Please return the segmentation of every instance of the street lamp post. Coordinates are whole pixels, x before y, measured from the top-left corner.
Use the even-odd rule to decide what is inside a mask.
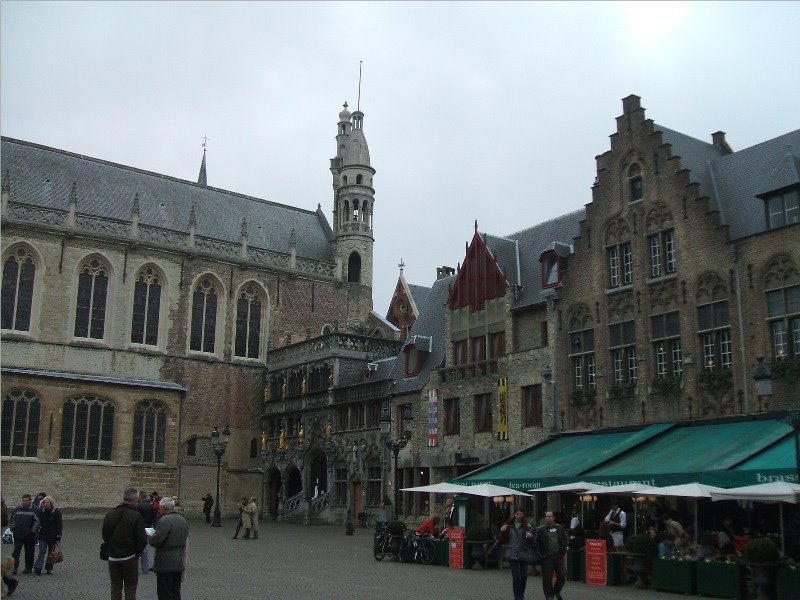
[[[231,433],[227,424],[221,434],[216,426],[212,430],[211,435],[212,447],[217,459],[216,496],[214,515],[212,523],[212,527],[221,527],[220,494],[220,482],[221,460],[226,450]]]
[[[394,469],[393,473],[396,481],[397,476],[399,452],[407,445],[411,438],[410,423],[413,419],[413,414],[410,406],[407,406],[402,415],[402,419],[404,426],[403,436],[394,442],[391,438],[391,408],[383,408],[381,418],[381,429],[387,436],[384,441],[387,448],[393,453],[394,459]],[[399,491],[397,483],[395,480],[394,497],[394,508],[395,516],[397,516]]]

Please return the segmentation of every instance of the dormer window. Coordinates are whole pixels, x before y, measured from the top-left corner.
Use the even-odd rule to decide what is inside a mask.
[[[409,345],[404,348],[404,358],[405,362],[404,367],[404,374],[408,377],[415,376],[419,374],[421,367],[421,352],[413,345]]]
[[[781,194],[773,195],[767,198],[765,203],[766,207],[767,226],[770,230],[793,224],[800,222],[800,204],[798,198],[800,194],[797,190],[791,190]]]
[[[561,256],[555,251],[552,250],[544,253],[540,259],[541,269],[541,282],[542,288],[556,287],[561,283],[562,277],[562,273],[566,270],[567,260],[567,256]]]
[[[633,202],[643,199],[643,183],[641,173],[641,167],[637,164],[633,164],[628,171],[628,180],[630,201]]]

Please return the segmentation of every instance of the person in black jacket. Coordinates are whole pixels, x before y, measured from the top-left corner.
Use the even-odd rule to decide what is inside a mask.
[[[34,552],[36,541],[40,526],[38,514],[32,505],[31,495],[26,493],[22,497],[22,504],[16,507],[11,515],[10,527],[14,536],[14,549],[12,553],[15,562],[13,571],[13,575],[17,575],[20,554],[24,547],[25,555],[25,568],[23,573],[31,573],[34,560]]]
[[[7,557],[2,559],[2,581],[7,587],[7,595],[12,595],[19,583],[17,579],[11,575],[14,563],[14,559]],[[7,506],[4,497],[0,497],[0,509],[2,513],[2,527],[4,532],[10,521]]]
[[[145,528],[153,528],[156,520],[156,515],[151,500],[149,500],[145,491],[140,491],[137,505],[137,509],[142,516]],[[142,552],[140,559],[141,574],[147,574],[150,569],[148,546],[146,545]]]
[[[108,555],[108,566],[111,585],[111,600],[122,600],[123,588],[126,600],[135,600],[138,583],[138,560],[147,544],[147,538],[143,519],[137,508],[138,493],[135,488],[125,488],[123,495],[123,503],[109,511],[105,516],[102,528],[102,536]]]
[[[45,496],[40,502],[40,509],[39,513],[40,525],[38,544],[38,553],[34,567],[34,571],[37,575],[41,575],[43,566],[47,574],[51,574],[54,565],[45,563],[49,554],[62,539],[63,525],[62,514],[60,510],[54,506],[54,499],[50,496]]]
[[[203,512],[205,516],[205,523],[211,523],[211,516],[212,508],[214,504],[214,500],[210,492],[206,492],[208,493],[202,498],[203,504]]]
[[[541,568],[543,592],[547,600],[562,600],[560,593],[565,583],[566,573],[564,558],[567,551],[567,536],[563,527],[555,521],[553,511],[546,511],[545,516],[545,524],[537,529],[535,538],[537,548],[541,556]],[[552,580],[553,571],[556,573],[556,582],[554,587]]]

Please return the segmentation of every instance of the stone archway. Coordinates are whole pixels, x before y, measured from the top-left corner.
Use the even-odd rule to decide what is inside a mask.
[[[274,466],[268,471],[266,496],[267,513],[273,520],[277,518],[279,510],[279,500],[282,481],[281,472]]]
[[[291,498],[302,491],[302,477],[300,471],[295,464],[287,469],[286,474],[285,493],[287,499]]]
[[[311,456],[309,462],[309,485],[311,488],[310,493],[314,496],[325,493],[328,489],[328,477],[327,460],[325,454],[320,450],[315,450]]]

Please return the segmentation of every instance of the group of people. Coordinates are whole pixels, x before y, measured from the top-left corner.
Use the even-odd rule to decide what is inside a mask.
[[[258,539],[259,535],[259,527],[258,510],[255,496],[249,497],[243,496],[241,499],[241,505],[239,508],[239,519],[237,523],[236,529],[232,539],[238,539],[239,533],[242,528],[246,529],[242,539]]]
[[[5,499],[2,497],[2,528],[9,527],[13,536],[14,546],[11,557],[13,561],[3,565],[2,580],[10,596],[18,586],[19,582],[16,578],[19,569],[20,555],[24,552],[24,567],[23,574],[52,574],[55,562],[50,560],[51,553],[57,550],[60,545],[63,531],[62,515],[60,509],[56,507],[54,499],[45,492],[40,492],[34,499],[28,492],[22,495],[20,504],[9,514]]]
[[[160,497],[156,491],[148,497],[147,492],[139,492],[130,486],[124,490],[121,504],[110,510],[105,516],[102,528],[103,546],[100,551],[107,557],[112,600],[121,600],[124,592],[125,600],[135,600],[140,566],[143,574],[149,572],[148,545],[156,549],[152,569],[157,575],[157,600],[181,600],[180,589],[186,562],[188,535],[188,525],[183,515],[183,511],[175,497]]]

